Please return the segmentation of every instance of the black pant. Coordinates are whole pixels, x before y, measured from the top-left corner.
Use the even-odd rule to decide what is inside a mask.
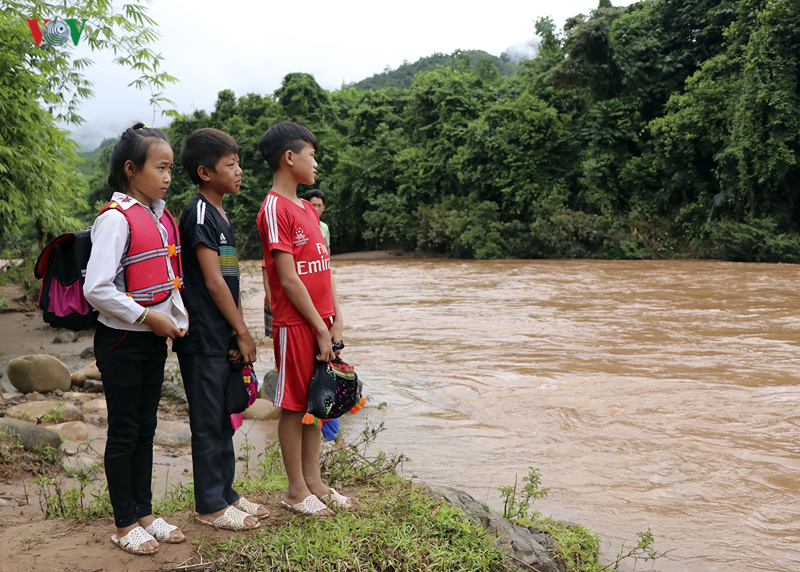
[[[152,488],[153,439],[157,423],[157,410],[160,399],[167,349],[166,338],[157,336],[153,333],[113,329],[99,323],[93,340],[98,369],[101,373],[108,410],[108,433],[104,461],[110,499],[113,508],[116,526],[122,528],[132,525],[139,519],[152,514]]]
[[[233,441],[234,430],[225,408],[225,389],[230,371],[230,366],[226,356],[178,352],[178,358],[189,405],[195,502],[196,511],[200,514],[207,514],[222,510],[238,501],[240,496],[232,488],[235,472],[235,455]]]

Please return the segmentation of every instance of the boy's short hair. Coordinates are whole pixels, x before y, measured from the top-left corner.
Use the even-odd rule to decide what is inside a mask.
[[[321,199],[324,206],[325,202],[325,193],[318,189],[312,189],[308,191],[305,196],[305,199],[309,201],[313,198],[317,198]]]
[[[194,131],[186,140],[180,150],[181,163],[187,172],[193,184],[201,184],[202,180],[197,172],[199,167],[203,166],[212,171],[216,172],[215,167],[218,161],[225,156],[232,154],[239,154],[238,145],[230,135],[219,130],[211,128],[202,128]]]
[[[274,172],[280,168],[280,159],[287,150],[291,150],[296,153],[300,153],[306,143],[311,144],[317,152],[318,146],[316,138],[312,132],[302,125],[292,122],[279,122],[268,129],[261,138],[259,149],[263,158]]]

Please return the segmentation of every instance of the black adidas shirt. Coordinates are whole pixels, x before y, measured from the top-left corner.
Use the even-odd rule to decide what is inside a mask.
[[[229,223],[207,199],[198,193],[182,212],[179,225],[185,289],[181,293],[189,315],[189,328],[186,336],[173,340],[173,351],[190,353],[195,352],[213,355],[226,355],[233,329],[216,306],[206,286],[195,250],[196,246],[201,243],[218,252],[221,272],[237,306],[239,302],[240,274],[233,229]]]

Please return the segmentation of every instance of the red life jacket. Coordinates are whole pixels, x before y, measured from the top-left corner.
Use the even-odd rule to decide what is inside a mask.
[[[167,246],[163,244],[160,232],[150,213],[135,200],[126,198],[119,201],[111,201],[102,208],[100,215],[112,208],[124,215],[130,227],[130,247],[121,260],[117,274],[124,269],[128,296],[143,306],[150,306],[164,301],[170,296],[173,289],[183,289],[183,280],[180,254],[181,246],[176,222],[169,211],[165,208],[159,220],[167,232]],[[170,278],[168,267],[171,263],[174,278]]]

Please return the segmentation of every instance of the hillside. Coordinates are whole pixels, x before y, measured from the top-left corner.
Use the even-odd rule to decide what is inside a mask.
[[[488,63],[497,70],[500,76],[511,76],[515,73],[519,62],[513,61],[505,52],[498,57],[481,50],[460,50],[450,54],[435,53],[430,56],[423,57],[413,63],[403,63],[396,71],[388,67],[383,71],[346,87],[354,87],[359,90],[377,90],[389,87],[406,89],[410,87],[414,76],[421,72],[434,70],[439,66],[462,70],[473,69]]]

